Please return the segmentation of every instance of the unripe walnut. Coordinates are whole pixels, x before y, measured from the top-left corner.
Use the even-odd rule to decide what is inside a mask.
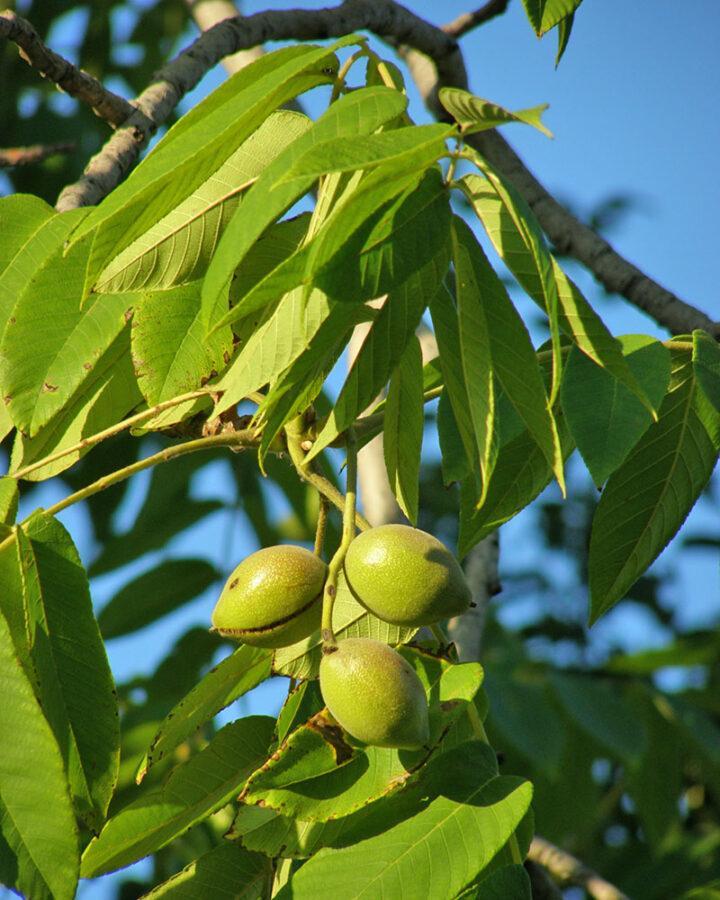
[[[290,645],[308,636],[320,626],[323,588],[327,570],[326,564],[318,557],[303,547],[292,545],[278,545],[259,550],[242,561],[230,576],[212,614],[212,625],[220,634],[255,646],[276,648]]]
[[[388,645],[370,638],[348,638],[339,642],[334,652],[324,654],[320,664],[320,687],[324,701],[332,715],[353,738],[368,744],[383,747],[417,749],[429,741],[428,705],[422,682],[408,662]]]
[[[462,570],[454,555],[434,536],[413,527],[397,524],[388,524],[371,529],[359,535],[350,545],[344,563],[346,581],[355,598],[373,614],[389,623],[405,626],[423,626],[457,615],[467,610],[471,600],[471,593]]]

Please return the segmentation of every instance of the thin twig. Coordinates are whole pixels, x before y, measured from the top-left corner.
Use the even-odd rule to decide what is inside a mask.
[[[528,858],[538,863],[548,870],[554,877],[563,884],[570,884],[583,887],[594,900],[628,900],[627,896],[615,886],[610,883],[571,854],[541,837],[534,837],[529,850]]]
[[[320,495],[314,545],[314,554],[322,558],[329,510],[329,502],[324,495]]]
[[[13,147],[0,149],[0,168],[7,168],[22,165],[36,164],[56,155],[67,155],[76,151],[77,145],[71,142],[44,145],[40,144],[21,147]]]
[[[99,81],[47,47],[42,41],[32,25],[27,21],[10,10],[0,11],[0,37],[5,37],[18,45],[21,57],[30,65],[63,91],[90,106],[97,115],[115,127],[120,126],[135,111],[133,105],[123,98],[104,87]]]
[[[442,26],[442,30],[456,39],[461,37],[470,31],[505,12],[511,0],[489,0],[484,5],[475,11],[463,13],[452,21]]]

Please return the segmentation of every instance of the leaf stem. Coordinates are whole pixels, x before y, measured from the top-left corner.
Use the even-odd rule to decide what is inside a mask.
[[[354,432],[351,427],[347,432],[346,494],[343,515],[343,527],[342,540],[329,565],[323,596],[321,632],[324,650],[336,647],[336,641],[332,626],[332,613],[337,591],[337,582],[348,549],[355,536],[357,479],[357,445]]]
[[[168,447],[151,456],[104,476],[82,489],[72,494],[45,510],[46,514],[53,515],[142,471],[160,463],[166,462],[184,455],[203,450],[226,446],[244,449],[258,446],[260,438],[256,430],[248,430],[219,434],[197,439]]]
[[[34,471],[75,452],[91,447],[100,442],[157,415],[167,409],[171,408],[189,400],[198,399],[212,393],[212,389],[202,389],[180,395],[157,404],[80,441],[72,446],[61,449],[11,474],[11,477],[19,480]]]
[[[320,495],[314,547],[314,551],[315,555],[322,557],[326,529],[329,509],[329,503],[327,499],[324,495]]]

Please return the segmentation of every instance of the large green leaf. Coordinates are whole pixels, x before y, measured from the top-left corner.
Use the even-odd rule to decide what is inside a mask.
[[[362,345],[330,414],[307,457],[308,461],[314,458],[354,421],[371,403],[384,388],[393,370],[415,332],[426,306],[436,292],[447,265],[446,255],[441,251],[418,271],[412,275],[389,294]]]
[[[286,145],[300,136],[310,127],[310,120],[296,112],[281,110],[273,113],[236,151],[190,195],[115,257],[99,275],[95,287],[96,292],[114,292],[167,287],[196,280],[202,275],[226,225],[238,205],[240,193],[251,185],[262,171]]]
[[[476,507],[477,491],[474,477],[467,478],[462,482],[459,539],[459,555],[464,556],[478,542],[517,514],[536,498],[552,479],[552,472],[542,452],[527,430],[523,430],[505,443],[501,444],[492,479],[484,505],[478,511]],[[561,413],[556,412],[556,420],[564,460],[575,448]]]
[[[519,122],[530,125],[549,137],[553,134],[545,127],[541,120],[542,113],[548,108],[548,103],[531,108],[512,112],[494,103],[474,95],[467,91],[456,87],[442,87],[438,94],[438,98],[443,106],[457,121],[463,134],[470,134],[493,128],[506,123]]]
[[[392,625],[375,617],[356,601],[341,575],[338,581],[336,600],[333,609],[333,631],[338,639],[353,637],[369,637],[391,644],[405,643],[413,637],[418,629]],[[275,650],[273,660],[273,669],[274,673],[302,679],[317,678],[322,654],[322,642],[319,631],[307,638],[291,646]]]
[[[37,231],[45,226],[48,221],[57,216],[52,207],[39,197],[28,194],[14,194],[0,198],[0,232],[4,236],[0,250],[0,314],[3,322],[8,309],[5,304],[11,301],[11,294],[2,289],[3,285],[2,277],[8,268],[14,266],[16,258],[26,244],[30,242]]]
[[[3,475],[0,479],[0,523],[12,525],[16,518],[18,507],[19,493],[16,479]]]
[[[132,329],[132,346],[134,366],[140,387],[150,406],[200,387],[211,373],[223,369],[232,350],[232,335],[229,328],[220,329],[206,337],[200,316],[200,298],[201,282],[197,281],[166,290],[148,291],[136,295]]]
[[[515,777],[494,777],[494,759],[485,744],[466,744],[443,756],[444,790],[419,813],[378,835],[341,850],[321,850],[294,875],[289,886],[280,891],[278,898],[294,897],[301,900],[325,894],[349,899],[388,896],[404,900],[424,900],[428,897],[453,897],[486,867],[512,834],[527,810],[531,796],[531,785]]]
[[[480,689],[483,673],[478,663],[457,665],[408,649],[404,654],[418,672],[427,691],[430,708],[430,737],[425,747],[415,751],[398,750],[368,746],[356,750],[345,742],[334,725],[321,713],[291,734],[268,762],[249,779],[242,799],[249,804],[259,804],[305,821],[324,821],[346,816],[384,796],[399,790],[415,777],[429,755],[440,747],[450,728],[461,717]]]
[[[98,624],[105,640],[127,634],[142,628],[192,600],[220,578],[220,573],[207,560],[200,558],[182,558],[164,561],[126,584],[106,603],[98,617]]]
[[[385,464],[391,489],[399,505],[411,523],[417,524],[419,500],[419,479],[424,422],[424,409],[422,387],[422,351],[417,337],[412,336],[393,373],[390,381],[384,419],[383,442]]]
[[[559,325],[581,350],[625,385],[654,414],[653,407],[635,378],[618,343],[573,282],[567,277],[546,247],[540,226],[533,212],[518,192],[483,160],[477,159],[487,176],[487,180],[471,174],[462,179],[460,185],[484,226],[497,252],[529,296],[549,315],[554,354],[560,352],[553,322],[554,310]],[[559,384],[559,357],[554,359],[555,369],[554,384]]]
[[[12,596],[4,596],[1,605],[10,620],[24,619],[24,634],[15,629],[17,651],[21,660],[27,660],[42,708],[59,744],[68,773],[73,802],[77,812],[92,829],[100,829],[115,786],[119,757],[119,734],[116,697],[111,673],[92,607],[87,577],[70,536],[57,520],[38,512],[18,529],[16,563],[21,577]]]
[[[462,481],[470,475],[470,463],[466,454],[458,426],[447,391],[443,389],[438,402],[436,422],[439,442],[442,457],[441,462],[442,475],[445,486]]]
[[[389,163],[394,164],[427,140],[427,134],[445,136],[450,135],[450,130],[443,125],[419,126],[412,125],[381,132],[367,136],[340,137],[325,142],[309,150],[293,164],[280,183],[297,180],[305,182],[309,177],[313,180],[331,172],[353,172],[359,170],[368,170]]]
[[[622,464],[608,480],[593,519],[589,556],[589,581],[591,596],[591,622],[595,621],[619,600],[659,554],[680,527],[712,474],[719,453],[715,445],[720,417],[700,391],[688,353],[675,350],[669,391],[661,407],[658,421],[650,426]]]
[[[331,306],[325,295],[320,290],[313,290],[308,299],[304,301],[302,289],[298,288],[292,291],[282,299],[268,320],[260,325],[241,347],[222,377],[214,386],[224,394],[214,410],[218,414],[232,407],[249,394],[267,384],[272,384],[285,369],[299,357],[329,314]]]
[[[78,837],[62,757],[54,736],[37,701],[30,683],[16,656],[14,644],[4,615],[0,612],[0,733],[0,847],[0,874],[2,881],[35,900],[71,900],[75,895],[78,876]]]
[[[83,240],[94,232],[84,292],[94,290],[99,275],[113,259],[188,197],[215,172],[242,143],[250,137],[275,109],[288,100],[316,86],[331,82],[338,65],[332,50],[355,39],[340,40],[331,48],[312,45],[295,45],[265,55],[230,78],[215,95],[211,95],[178,123],[119,187],[102,202],[72,236],[72,242]]]
[[[693,332],[693,363],[696,377],[703,391],[716,410],[720,413],[720,347],[717,342],[704,332],[697,330]]]
[[[161,848],[196,823],[219,809],[240,792],[248,777],[265,759],[275,720],[262,716],[253,716],[238,721],[224,727],[205,749],[185,763],[175,768],[163,786],[143,793],[109,820],[100,835],[89,844],[82,856],[81,877],[92,877],[121,868]]]
[[[126,327],[100,358],[87,379],[78,389],[62,411],[58,414],[31,439],[17,433],[12,453],[10,471],[16,473],[26,466],[39,461],[52,453],[76,446],[84,439],[119,421],[142,400],[132,367],[130,352],[130,329]],[[42,466],[22,477],[27,480],[38,481],[52,477],[72,465],[90,449],[81,447],[55,461]]]
[[[478,430],[484,423],[488,431],[493,429],[494,403],[491,387],[485,392],[489,402],[473,412],[471,381],[485,364],[481,356],[478,332],[485,335],[486,353],[492,360],[492,372],[515,410],[542,451],[560,485],[564,491],[563,458],[556,426],[544,385],[543,378],[528,332],[502,284],[469,227],[457,217],[454,222],[455,264],[457,273],[458,315],[460,322],[460,345],[471,408],[479,449],[483,448]],[[482,505],[489,485],[484,482],[478,506]],[[492,457],[488,456],[485,468],[489,475],[494,466],[488,464]]]
[[[326,111],[309,130],[280,153],[252,187],[229,223],[208,268],[203,288],[202,302],[204,323],[208,329],[221,319],[226,308],[226,294],[234,271],[268,226],[288,210],[296,200],[311,187],[312,177],[303,184],[296,182],[280,185],[280,181],[293,163],[314,146],[341,136],[361,136],[369,134],[404,111],[407,101],[403,95],[391,89],[379,86],[351,92],[343,96]]]
[[[73,225],[87,215],[87,210],[75,210],[54,219],[52,242],[46,228],[26,246],[17,260],[18,267],[32,261],[42,252],[42,260],[33,271],[33,277],[18,287],[0,346],[0,379],[7,409],[18,428],[32,437],[64,406],[80,385],[92,380],[95,368],[104,353],[125,325],[129,301],[121,295],[99,297],[89,309],[82,311],[78,307],[87,255],[84,248],[76,248],[66,259],[62,257],[63,242]],[[28,346],[38,346],[38,353],[28,353]]]
[[[289,420],[307,408],[320,392],[323,384],[345,348],[351,332],[354,327],[369,317],[369,311],[363,304],[340,304],[335,305],[320,326],[307,347],[283,373],[260,406],[258,412],[266,422],[263,433],[260,451],[262,459],[281,429]]]
[[[529,20],[537,35],[540,36],[550,30],[565,18],[573,14],[583,0],[522,0]]]
[[[179,872],[143,896],[144,900],[209,900],[262,900],[266,895],[265,891],[272,872],[270,860],[261,854],[247,851],[233,843],[224,842],[196,859]]]
[[[568,357],[561,391],[563,411],[574,440],[596,484],[601,485],[622,462],[652,421],[651,415],[635,395],[624,384],[594,362],[574,346]],[[619,338],[632,373],[655,408],[659,408],[666,391],[670,375],[670,353],[660,342],[643,335],[628,335]]]
[[[202,725],[231,703],[266,679],[271,673],[271,653],[263,649],[242,645],[208,672],[173,708],[165,717],[158,728],[138,772],[138,781],[144,777],[149,768],[164,758]]]

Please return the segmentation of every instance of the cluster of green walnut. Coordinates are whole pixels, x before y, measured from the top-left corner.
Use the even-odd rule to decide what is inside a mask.
[[[448,549],[432,535],[409,526],[392,524],[367,530],[352,541],[344,560],[344,579],[355,598],[372,614],[390,624],[412,627],[429,625],[464,612],[471,603],[471,594],[460,565]],[[369,638],[348,638],[325,643],[320,668],[320,690],[330,714],[356,740],[373,746],[418,749],[429,741],[428,706],[425,691],[417,673],[399,653],[383,642]],[[213,628],[220,634],[256,646],[274,648],[289,646],[311,635],[320,628],[324,585],[328,567],[320,557],[300,546],[280,545],[262,549],[243,560],[231,574],[212,615]]]

